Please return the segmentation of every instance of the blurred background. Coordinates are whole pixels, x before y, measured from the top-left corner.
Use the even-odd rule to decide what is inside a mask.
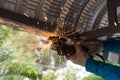
[[[100,28],[107,27],[109,24],[108,19],[107,0],[0,0],[0,24],[4,24],[5,25],[0,25],[0,80],[103,80],[103,79],[99,77],[85,71],[85,68],[78,65],[73,64],[72,62],[67,60],[63,57],[58,55],[57,52],[50,49],[50,44],[46,43],[47,38],[55,33],[59,35],[65,35],[69,36],[77,32],[77,33],[81,34],[88,31],[96,30]],[[120,54],[114,54],[110,52],[110,53],[101,54],[105,59],[111,62],[118,63],[120,63]],[[116,34],[108,36],[100,37],[100,40],[104,40],[108,39],[112,37],[120,36],[120,34]],[[120,21],[120,7],[117,7],[117,17],[119,23]]]
[[[43,40],[46,40],[46,37],[27,33],[22,31],[14,30],[13,29],[9,27],[4,25],[0,25],[0,80],[104,80],[101,78],[96,76],[85,71],[84,67],[79,66],[72,63],[73,62],[68,61],[63,57],[59,56],[56,51],[50,50],[50,45],[48,44],[44,44]]]

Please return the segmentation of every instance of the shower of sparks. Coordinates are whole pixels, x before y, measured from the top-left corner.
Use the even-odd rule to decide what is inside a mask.
[[[118,23],[114,22],[114,25],[117,26],[117,24]]]

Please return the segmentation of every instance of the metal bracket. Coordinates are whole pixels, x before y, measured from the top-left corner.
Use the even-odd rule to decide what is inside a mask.
[[[105,27],[91,31],[85,32],[81,34],[75,33],[77,34],[73,34],[74,36],[74,39],[79,41],[90,40],[95,39],[99,37],[112,35],[116,33],[119,33],[120,31],[120,23],[118,23],[117,16],[117,7],[120,6],[120,0],[107,0],[108,15],[109,26],[107,27]],[[73,36],[67,36],[72,38],[73,38]]]

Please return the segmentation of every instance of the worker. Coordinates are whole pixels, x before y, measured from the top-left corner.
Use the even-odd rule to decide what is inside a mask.
[[[93,57],[90,57],[89,54],[93,54],[93,53],[89,53],[81,49],[80,45],[79,44],[75,44],[76,52],[74,55],[67,57],[66,58],[70,60],[74,63],[80,65],[85,66],[86,70],[89,72],[91,72],[99,76],[100,76],[106,80],[120,80],[120,66],[116,66],[108,63],[105,63],[101,61],[94,60]],[[96,47],[94,48],[93,49],[97,48],[95,49],[98,49],[94,51],[97,51],[94,53],[99,52],[101,51],[106,52],[118,52],[116,53],[120,52],[120,38],[119,37],[115,38],[112,38],[105,41],[100,41],[96,43],[95,41],[95,46],[93,41],[93,43],[91,43]]]

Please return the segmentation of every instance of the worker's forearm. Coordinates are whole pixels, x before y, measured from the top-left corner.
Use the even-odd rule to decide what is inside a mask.
[[[103,45],[104,49],[103,47],[104,50],[102,51],[107,52],[120,52],[120,37],[116,38],[112,38],[105,41],[103,41]]]
[[[106,80],[120,80],[120,67],[111,65],[112,64],[108,64],[100,61],[93,60],[92,58],[88,58],[86,62],[86,65],[85,66],[87,71],[94,73],[97,75],[102,77]]]

